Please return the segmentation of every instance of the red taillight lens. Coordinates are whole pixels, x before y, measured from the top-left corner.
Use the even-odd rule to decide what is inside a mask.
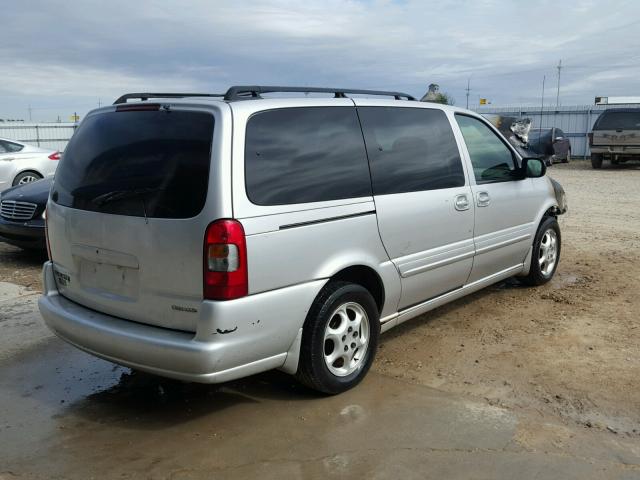
[[[593,133],[588,133],[589,146],[593,146]]]
[[[48,158],[51,160],[60,160],[61,157],[60,152],[57,151],[48,156]]]
[[[205,234],[203,267],[204,271],[204,278],[203,295],[205,300],[230,300],[248,295],[248,278],[246,240],[244,230],[241,224],[235,220],[218,220],[208,226]]]

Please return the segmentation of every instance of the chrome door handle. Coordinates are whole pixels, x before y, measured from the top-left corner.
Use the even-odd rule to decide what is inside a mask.
[[[467,195],[465,194],[460,194],[455,197],[454,201],[454,205],[456,210],[461,211],[468,210],[470,205],[469,206],[469,201]]]
[[[490,203],[490,197],[489,193],[485,191],[482,191],[477,193],[477,205],[480,207],[485,207],[489,205]]]

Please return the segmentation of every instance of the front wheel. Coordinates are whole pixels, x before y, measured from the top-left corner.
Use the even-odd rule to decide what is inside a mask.
[[[557,268],[560,259],[561,243],[561,235],[559,226],[555,217],[546,217],[541,223],[534,239],[530,270],[528,275],[521,278],[522,282],[532,286],[536,286],[544,284],[551,280]]]
[[[304,325],[300,355],[300,362],[296,376],[300,382],[313,389],[328,394],[337,394],[352,388],[362,380],[370,368],[376,353],[380,331],[379,314],[376,304],[369,291],[359,285],[341,281],[331,281],[322,290],[311,307]]]

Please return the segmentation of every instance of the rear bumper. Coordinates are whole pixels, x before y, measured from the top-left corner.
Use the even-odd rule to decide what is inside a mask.
[[[602,154],[627,155],[640,155],[640,146],[602,146],[594,145],[590,147],[591,153]]]
[[[204,383],[219,383],[283,366],[289,355],[298,355],[291,350],[308,308],[324,282],[319,281],[250,296],[236,301],[222,302],[203,302],[197,333],[182,332],[128,321],[97,312],[69,300],[59,294],[56,286],[51,262],[46,262],[43,271],[45,294],[39,298],[39,309],[48,327],[62,339],[91,354],[128,367],[175,379]]]

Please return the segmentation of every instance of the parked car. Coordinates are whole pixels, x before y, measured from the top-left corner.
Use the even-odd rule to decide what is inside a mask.
[[[567,209],[563,188],[545,175],[545,164],[538,159],[522,159],[492,125],[473,111],[418,101],[403,93],[253,86],[230,88],[225,95],[183,94],[129,94],[87,115],[69,143],[54,182],[47,208],[48,238],[51,260],[44,265],[44,293],[38,302],[44,321],[57,335],[89,353],[132,368],[182,380],[217,383],[277,368],[294,375],[307,386],[332,395],[352,387],[364,377],[375,357],[379,334],[427,311],[514,275],[531,286],[550,281],[560,259],[561,235],[556,217]],[[328,94],[332,97],[267,98],[273,92],[311,92]],[[351,93],[367,94],[369,98],[349,98]]]
[[[549,166],[556,162],[568,163],[571,158],[571,145],[569,139],[561,129],[553,127],[552,128],[534,129],[529,130],[528,141],[526,148],[528,156],[535,156],[543,159]]]
[[[45,209],[53,179],[47,178],[13,187],[0,193],[0,240],[25,249],[46,249],[45,236]]]
[[[589,135],[589,142],[591,153],[591,161],[593,169],[601,169],[604,160],[608,160],[613,164],[623,163],[629,160],[640,159],[640,108],[617,108],[606,110],[600,114],[593,127],[592,131]]]
[[[13,140],[4,139],[0,138],[0,192],[14,186],[38,180],[47,177],[53,176],[56,170],[60,156],[60,152],[48,149],[44,149]]]
[[[511,144],[522,157],[535,157],[543,159],[548,167],[558,162],[569,163],[571,156],[571,145],[569,140],[560,128],[531,128],[531,119],[491,114],[482,115],[489,120]]]

